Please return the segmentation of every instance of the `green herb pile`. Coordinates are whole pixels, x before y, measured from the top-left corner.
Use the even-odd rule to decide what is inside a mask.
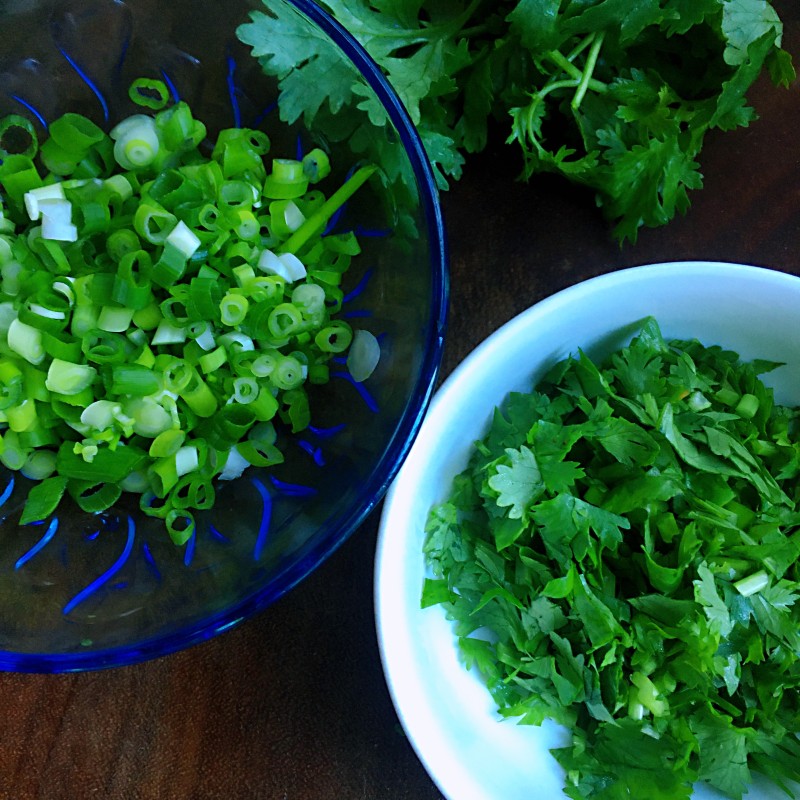
[[[212,143],[186,102],[171,103],[164,82],[141,79],[131,87],[131,98],[156,112],[128,117],[107,133],[86,117],[71,112],[53,120],[41,141],[32,122],[15,114],[0,120],[0,463],[38,482],[30,490],[20,523],[45,519],[68,494],[82,510],[96,514],[114,505],[125,491],[137,494],[142,512],[162,519],[175,544],[185,544],[195,527],[195,513],[214,506],[216,480],[235,478],[248,466],[267,467],[283,462],[275,422],[296,433],[310,425],[309,385],[327,383],[332,358],[345,357],[354,381],[368,378],[379,356],[376,338],[337,317],[343,301],[342,279],[361,247],[353,232],[322,235],[335,213],[376,171],[365,165],[327,192],[330,162],[324,151],[315,148],[301,159],[270,158],[271,141],[263,131],[241,128],[223,129]]]
[[[798,605],[800,540],[798,411],[779,406],[758,376],[778,365],[765,361],[742,363],[735,353],[689,341],[664,342],[655,320],[648,320],[632,343],[599,367],[582,353],[556,365],[532,393],[511,394],[455,483],[449,500],[432,510],[427,527],[426,558],[436,577],[425,580],[423,605],[443,604],[453,621],[466,664],[481,671],[502,715],[537,725],[548,717],[572,729],[573,745],[552,752],[566,772],[565,794],[577,800],[689,798],[695,781],[706,781],[731,798],[741,798],[754,770],[794,795],[787,782],[800,780],[800,659],[800,609]]]
[[[524,177],[551,170],[594,190],[607,217],[615,222],[617,238],[635,240],[639,226],[660,226],[690,206],[687,191],[703,185],[698,158],[706,131],[747,126],[756,116],[744,96],[766,65],[775,84],[787,85],[795,76],[789,55],[780,48],[783,24],[767,0],[464,0],[321,0],[320,4],[354,35],[386,74],[418,128],[442,186],[461,175],[465,155],[485,148],[490,120],[498,120],[524,154]],[[307,125],[322,116],[322,128],[363,148],[386,121],[384,109],[320,36],[299,35],[294,13],[287,9],[272,17],[259,12],[237,32],[259,58],[265,71],[280,78],[282,115],[291,122],[304,116]]]

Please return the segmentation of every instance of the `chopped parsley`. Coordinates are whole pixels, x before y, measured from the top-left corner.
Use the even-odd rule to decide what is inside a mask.
[[[572,745],[552,751],[565,773],[565,794],[575,800],[674,800],[691,797],[693,783],[705,781],[730,798],[741,798],[757,771],[794,796],[789,782],[800,780],[800,604],[800,484],[800,410],[780,406],[759,376],[780,365],[766,361],[742,362],[735,353],[694,341],[665,341],[655,320],[648,319],[630,344],[599,365],[582,352],[557,364],[531,393],[513,393],[495,413],[489,432],[474,448],[468,468],[455,479],[449,499],[431,510],[426,529],[425,557],[433,576],[425,580],[422,606],[442,605],[453,622],[466,666],[480,671],[501,715],[535,726],[550,718],[572,729]]]

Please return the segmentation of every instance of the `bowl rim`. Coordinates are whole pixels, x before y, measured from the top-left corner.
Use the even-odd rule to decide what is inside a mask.
[[[133,645],[120,645],[85,652],[59,653],[22,652],[0,649],[0,671],[36,673],[58,673],[96,670],[129,665],[174,653],[200,643],[236,626],[282,597],[331,556],[359,527],[383,498],[415,439],[432,397],[441,363],[447,324],[449,291],[449,251],[436,180],[419,134],[402,102],[378,66],[351,33],[312,0],[284,0],[323,31],[354,65],[378,97],[397,132],[409,159],[419,190],[422,215],[427,225],[429,259],[432,266],[431,313],[427,323],[427,345],[409,402],[382,457],[360,491],[358,501],[324,539],[302,552],[270,583],[251,595],[200,621],[185,625],[176,630],[138,641]]]

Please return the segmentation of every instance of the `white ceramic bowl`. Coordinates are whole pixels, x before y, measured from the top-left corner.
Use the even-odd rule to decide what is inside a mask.
[[[556,800],[564,797],[562,772],[547,750],[570,741],[567,732],[555,725],[536,728],[500,720],[487,690],[476,675],[466,672],[458,657],[453,631],[440,606],[420,609],[421,589],[426,572],[423,555],[424,527],[429,508],[447,497],[452,479],[466,466],[473,442],[486,433],[493,410],[512,391],[529,390],[550,366],[582,347],[592,357],[602,357],[625,345],[643,317],[655,316],[666,338],[696,338],[705,344],[718,344],[737,351],[745,359],[758,357],[786,363],[764,379],[775,387],[778,402],[800,405],[800,278],[772,270],[724,263],[682,262],[625,269],[583,282],[549,297],[510,321],[481,344],[452,374],[438,392],[413,447],[386,498],[382,516],[376,564],[376,609],[378,634],[387,681],[402,724],[421,761],[448,800]],[[771,800],[786,797],[776,789],[756,782],[747,797]],[[697,787],[694,797],[704,799],[722,797],[705,787]]]

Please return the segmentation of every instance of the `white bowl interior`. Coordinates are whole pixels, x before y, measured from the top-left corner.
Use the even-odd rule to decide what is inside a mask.
[[[800,278],[761,268],[710,262],[680,262],[624,269],[575,285],[533,306],[495,332],[454,371],[436,395],[420,433],[385,501],[376,562],[376,621],[386,677],[400,718],[411,743],[431,776],[449,800],[525,800],[562,797],[563,774],[547,750],[570,741],[567,733],[555,725],[534,728],[500,720],[484,684],[460,664],[452,628],[440,607],[419,608],[425,569],[423,554],[424,528],[429,508],[447,497],[453,477],[466,466],[473,442],[486,432],[493,410],[510,391],[528,391],[553,364],[581,348],[595,358],[609,354],[627,342],[645,316],[655,316],[666,338],[696,338],[706,345],[717,344],[736,351],[745,359],[762,358],[786,363],[764,378],[774,389],[779,403],[800,404]],[[757,781],[747,797],[775,800],[786,795]],[[705,787],[697,787],[695,796],[701,799],[722,797]]]

